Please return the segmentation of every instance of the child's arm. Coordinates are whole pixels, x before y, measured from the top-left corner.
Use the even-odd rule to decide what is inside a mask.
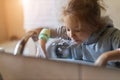
[[[115,49],[117,50],[109,51],[104,53],[99,57],[98,58],[95,62],[95,65],[100,66],[106,66],[107,62],[113,60],[120,60],[120,49]]]
[[[47,41],[50,37],[50,29],[45,28],[43,29],[42,29],[39,35],[39,39],[40,45],[42,49],[45,54],[46,57],[48,57],[48,55],[46,49],[46,43]]]
[[[45,53],[46,57],[48,57],[48,55],[46,49],[46,44],[47,40],[51,37],[52,38],[60,38],[58,37],[65,39],[69,39],[69,38],[66,33],[66,28],[63,26],[59,26],[61,27],[53,28],[48,28],[50,29],[46,28],[43,28],[40,33],[39,36],[39,41],[44,53]]]

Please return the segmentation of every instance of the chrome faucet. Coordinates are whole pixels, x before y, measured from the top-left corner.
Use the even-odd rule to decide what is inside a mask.
[[[32,37],[36,36],[36,32],[34,31],[29,31],[29,32],[25,34],[25,35],[17,44],[14,51],[14,55],[22,55],[26,44],[30,37]],[[33,40],[35,41],[34,38]]]

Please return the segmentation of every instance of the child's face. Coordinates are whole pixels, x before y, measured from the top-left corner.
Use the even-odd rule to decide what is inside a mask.
[[[71,39],[72,40],[76,42],[77,43],[82,43],[84,41],[89,37],[91,33],[85,26],[81,26],[81,22],[75,19],[73,19],[69,16],[65,16],[67,17],[64,17],[64,24],[66,28],[67,34]]]

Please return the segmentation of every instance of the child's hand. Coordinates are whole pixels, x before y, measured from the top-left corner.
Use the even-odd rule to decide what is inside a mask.
[[[107,54],[106,56],[107,53],[108,52],[104,53],[100,56],[98,58],[95,62],[94,65],[99,66],[106,66],[107,62]]]
[[[106,66],[107,62],[111,60],[120,60],[120,48],[112,51],[109,51],[104,53],[100,56],[98,58],[95,62],[94,64],[97,66]]]

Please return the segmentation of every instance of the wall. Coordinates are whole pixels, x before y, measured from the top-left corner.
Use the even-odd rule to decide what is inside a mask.
[[[2,0],[0,0],[0,42],[2,42],[6,40],[7,40],[7,31],[5,23],[5,19],[4,10],[4,3],[3,5],[4,1]]]
[[[23,26],[24,21],[23,18],[23,9],[22,0],[0,0],[0,43],[3,42],[7,41],[14,37],[15,36],[19,38],[21,38],[25,33]]]
[[[115,26],[116,27],[120,29],[120,0],[104,0],[104,1],[106,4],[107,14],[110,15],[111,19],[112,19]]]
[[[42,26],[43,28],[43,26],[52,27],[56,27],[61,26],[60,19],[59,20],[62,5],[65,3],[65,0],[25,0],[29,2],[25,2],[24,7],[24,17],[25,21],[24,26],[25,30],[28,31],[32,29],[37,28]]]
[[[4,0],[5,2],[5,18],[6,16],[5,20],[8,32],[8,37],[9,39],[14,36],[21,37],[24,35],[23,22],[24,22],[23,19],[23,11],[22,0]]]

